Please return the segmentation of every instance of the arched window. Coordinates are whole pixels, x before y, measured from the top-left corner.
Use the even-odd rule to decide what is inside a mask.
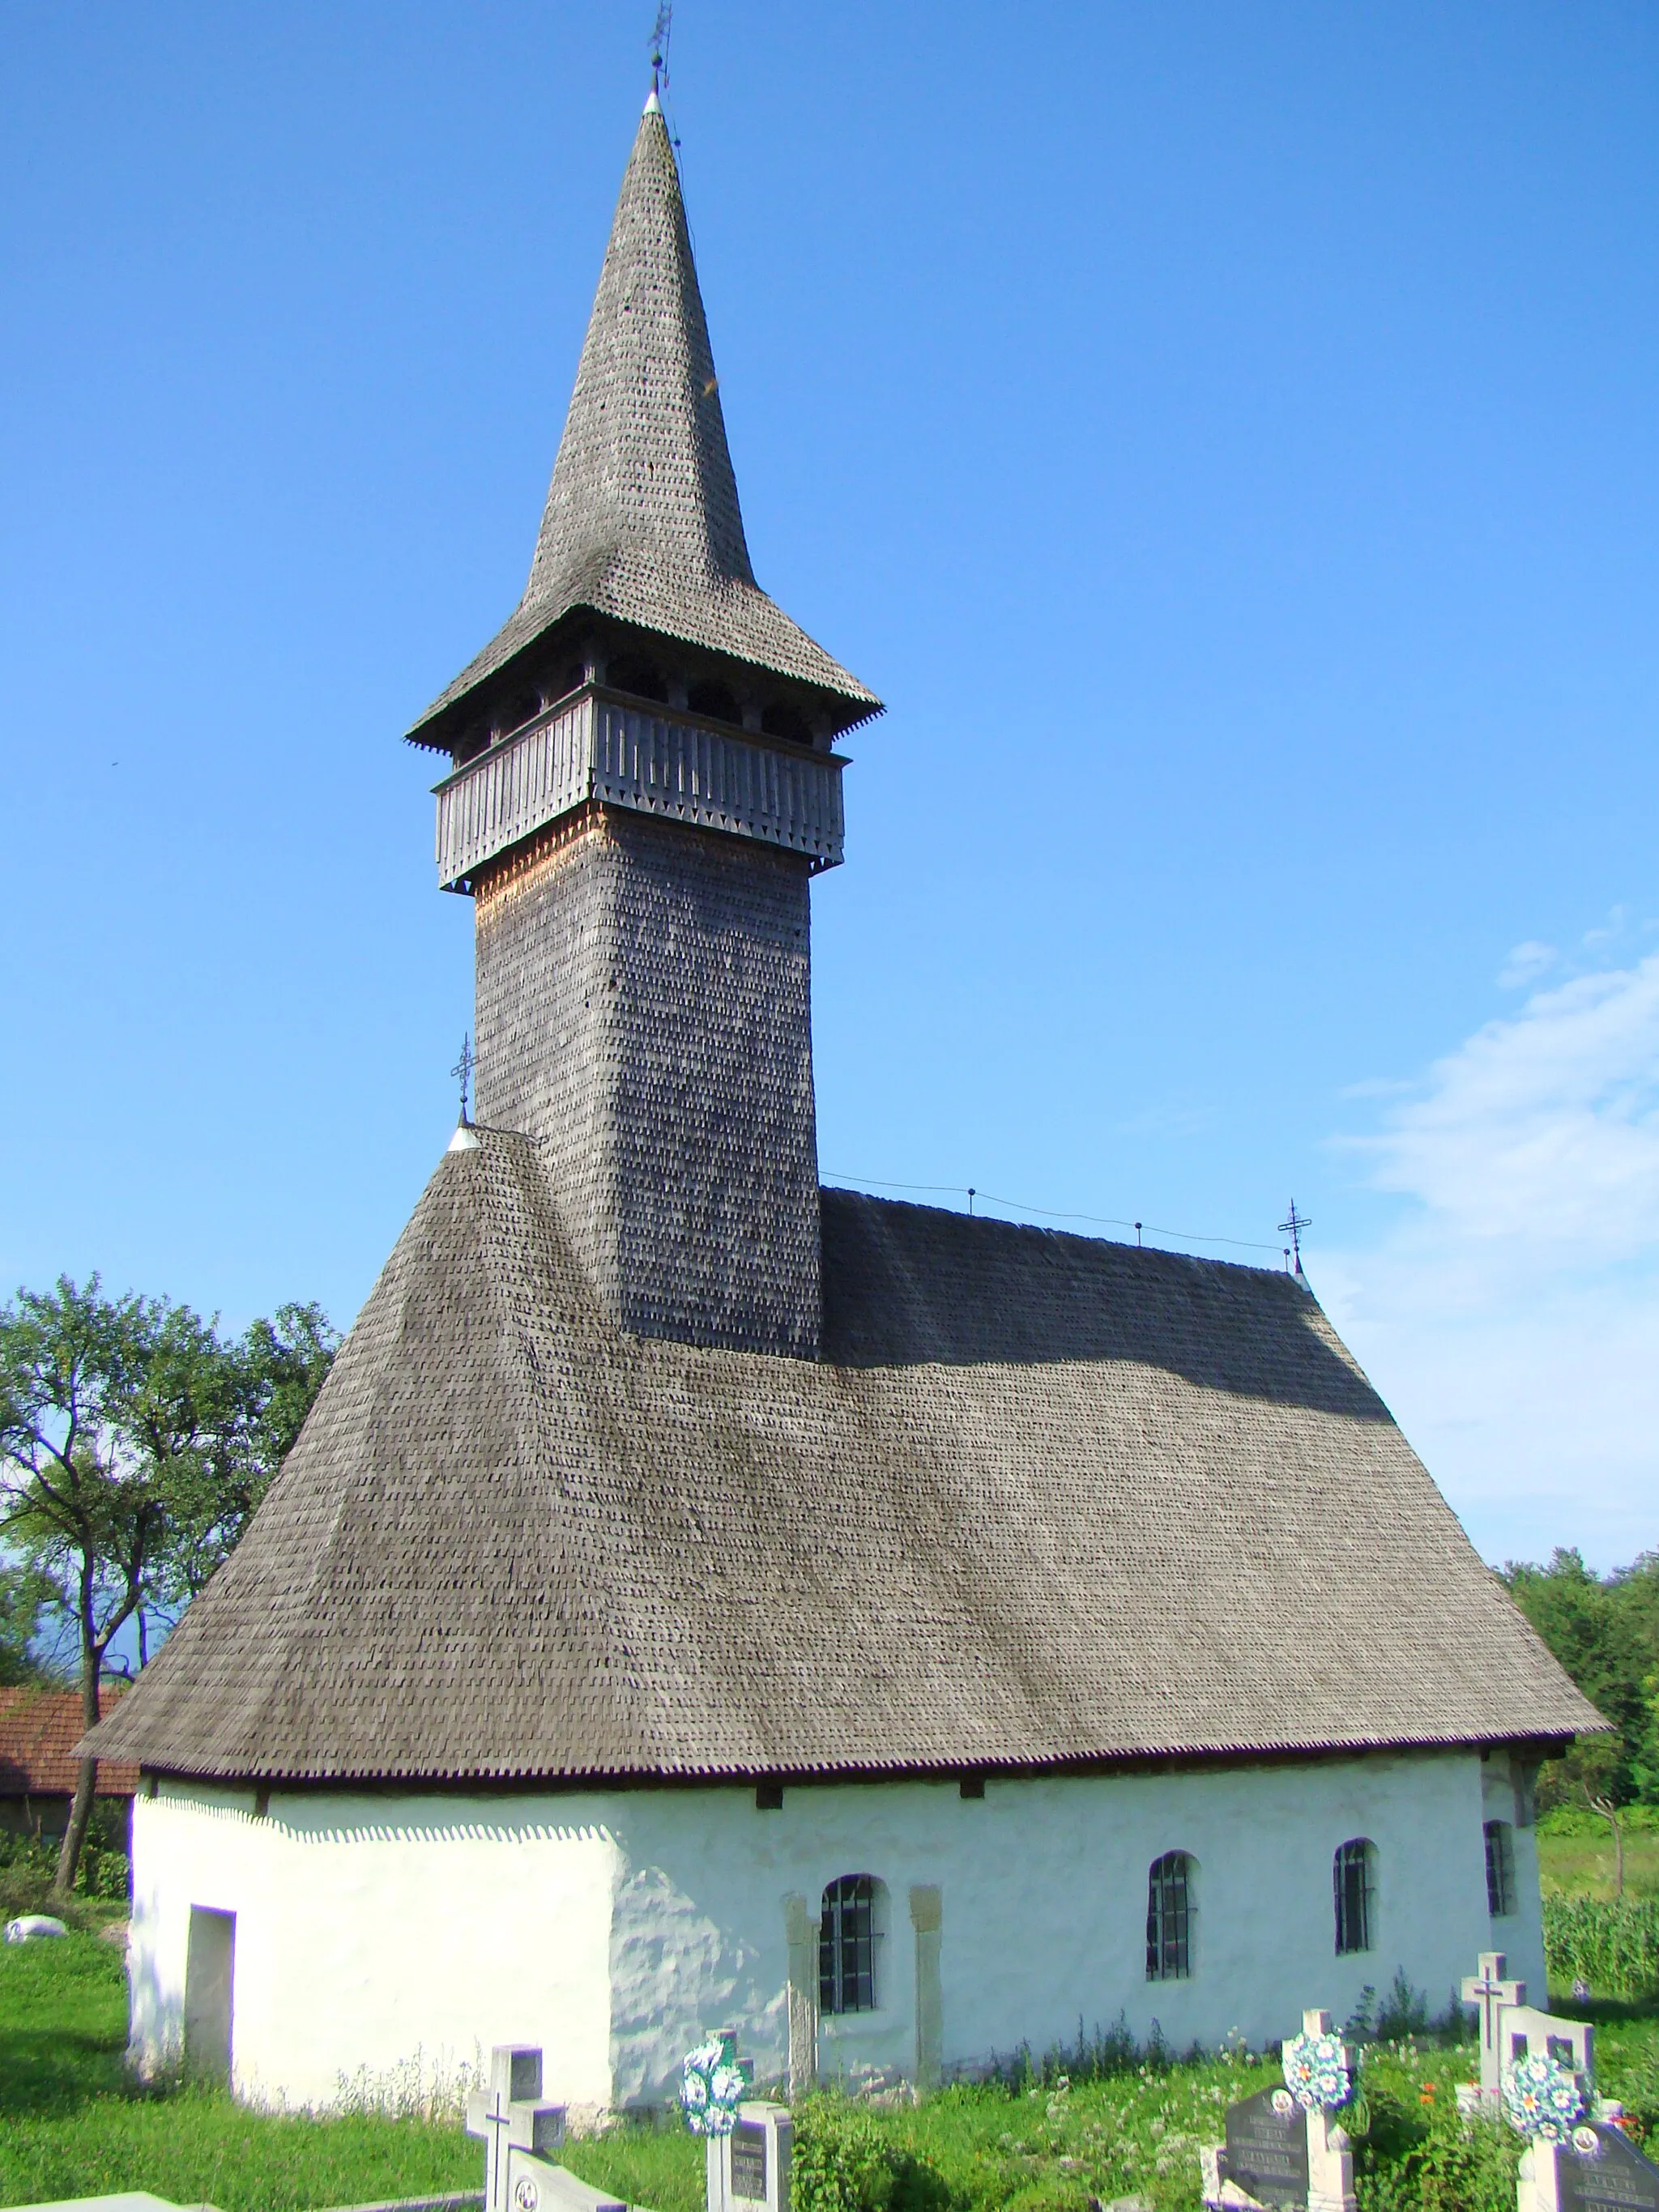
[[[666,682],[656,664],[643,656],[623,654],[610,661],[606,670],[606,682],[616,690],[660,702],[665,702],[667,698]]]
[[[762,715],[762,728],[764,734],[806,745],[812,744],[811,730],[804,715],[790,701],[775,701],[765,708]]]
[[[1335,1950],[1338,1955],[1367,1952],[1374,1948],[1376,1849],[1367,1838],[1352,1838],[1341,1844],[1335,1854],[1333,1869],[1335,1921]]]
[[[1191,1975],[1191,1946],[1195,1862],[1183,1851],[1173,1850],[1153,1861],[1149,1871],[1146,1926],[1146,1978],[1150,1980],[1187,1978]]]
[[[882,1884],[868,1875],[848,1875],[830,1882],[823,1894],[819,1945],[820,2009],[826,2015],[871,2011],[877,2008],[878,1976],[877,1955],[883,1932],[880,1923],[884,1895]]]
[[[510,697],[504,702],[496,719],[501,736],[507,736],[535,719],[543,711],[543,699],[539,690],[526,690]]]
[[[741,723],[742,710],[738,701],[727,687],[717,682],[705,681],[691,685],[687,702],[690,712],[736,725]]]
[[[1489,1913],[1493,1917],[1508,1917],[1516,1911],[1516,1891],[1511,1824],[1498,1820],[1484,1824],[1485,1851]]]

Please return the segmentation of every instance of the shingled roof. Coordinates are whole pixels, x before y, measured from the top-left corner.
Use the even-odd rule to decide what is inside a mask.
[[[201,1777],[434,1780],[811,1775],[1032,1767],[1147,1756],[1559,1739],[1600,1723],[1487,1570],[1310,1294],[1286,1275],[830,1191],[823,1198],[828,1356],[821,1364],[632,1339],[609,1324],[574,1256],[532,1141],[486,1131],[479,1149],[446,1155],[349,1338],[299,1442],[245,1540],[94,1741],[100,1753]]]
[[[71,1796],[79,1778],[76,1748],[83,1729],[81,1694],[23,1686],[0,1688],[0,1797]],[[106,1761],[100,1765],[97,1779],[98,1796],[130,1797],[136,1793],[139,1778],[136,1766]],[[112,1711],[124,1691],[111,1687],[100,1689],[100,1712],[105,1716]]]
[[[624,176],[526,592],[507,624],[410,728],[413,741],[444,745],[459,702],[572,611],[583,608],[798,679],[845,702],[844,726],[880,710],[877,697],[813,641],[754,583],[673,150],[654,93],[641,118]]]

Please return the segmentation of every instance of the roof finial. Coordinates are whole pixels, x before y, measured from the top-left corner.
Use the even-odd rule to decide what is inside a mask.
[[[1279,1232],[1291,1237],[1291,1247],[1287,1257],[1294,1256],[1294,1274],[1301,1277],[1304,1273],[1300,1255],[1300,1233],[1312,1225],[1311,1218],[1299,1214],[1292,1198],[1287,1218],[1279,1225]]]
[[[451,1072],[459,1082],[460,1108],[458,1125],[447,1149],[449,1152],[469,1152],[481,1149],[481,1140],[468,1116],[468,1097],[470,1081],[477,1064],[469,1034],[465,1034],[460,1057]]]
[[[651,49],[652,88],[644,112],[661,112],[660,97],[667,82],[667,52],[672,33],[672,0],[659,0],[649,42]]]

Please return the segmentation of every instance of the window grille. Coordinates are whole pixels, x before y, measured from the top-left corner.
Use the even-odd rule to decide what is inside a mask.
[[[876,1881],[867,1875],[842,1876],[830,1884],[823,1892],[820,1929],[820,2009],[828,2015],[870,2011],[877,2008],[875,1949],[880,1936],[875,1924]]]
[[[1166,1980],[1189,1978],[1191,1972],[1190,1937],[1193,1911],[1190,1879],[1193,1863],[1186,1853],[1176,1850],[1164,1855],[1152,1863],[1149,1874],[1146,1929],[1146,1978],[1150,1980]]]
[[[1370,1951],[1373,1947],[1375,1906],[1375,1849],[1368,1840],[1356,1838],[1342,1844],[1333,1862],[1335,1917],[1335,1949],[1338,1955]]]
[[[1510,1916],[1516,1910],[1516,1892],[1511,1826],[1507,1822],[1496,1820],[1485,1823],[1485,1850],[1489,1912],[1492,1917]]]

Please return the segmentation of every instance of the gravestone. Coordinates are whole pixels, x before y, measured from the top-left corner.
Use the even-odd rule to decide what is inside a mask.
[[[1225,2142],[1219,2149],[1214,2172],[1215,2196],[1209,2195],[1210,2172],[1206,2170],[1206,2202],[1224,2206],[1246,2204],[1303,2208],[1307,2205],[1310,2177],[1306,2123],[1308,2117],[1283,2084],[1264,2089],[1228,2107],[1225,2117]]]
[[[563,2147],[567,2108],[542,2100],[543,2054],[539,2046],[495,2046],[491,2052],[489,2087],[472,2093],[467,2100],[465,2131],[483,2140],[485,2149],[484,2212],[627,2212],[621,2201],[587,2186],[550,2160],[549,2154]]]
[[[1501,2075],[1508,2055],[1503,2039],[1504,2014],[1525,2004],[1526,1984],[1505,1979],[1506,1954],[1499,1953],[1479,1954],[1479,1973],[1462,1981],[1462,2001],[1479,2011],[1480,2064],[1480,2100],[1489,2112],[1496,2112],[1501,2102]]]
[[[1588,2023],[1556,2016],[1523,2003],[1504,2008],[1502,2022],[1503,2058],[1505,2068],[1529,2056],[1546,2055],[1588,2082],[1593,2074],[1593,2027]]]
[[[1204,2202],[1214,2212],[1242,2212],[1242,2207],[1267,2207],[1286,2212],[1355,2212],[1352,2153],[1347,2137],[1327,2105],[1301,2101],[1288,2085],[1291,2045],[1287,2045],[1287,2081],[1269,2087],[1227,2108],[1224,2143],[1200,2148]],[[1340,2048],[1340,2079],[1345,2084],[1352,2069],[1352,2052],[1333,2044],[1329,2014],[1311,2009],[1304,2014],[1303,2043],[1322,2039],[1333,2063]]]
[[[731,2133],[709,2139],[708,2212],[790,2212],[793,2120],[787,2106],[757,2099],[739,2104]]]
[[[1517,2212],[1659,2212],[1659,2167],[1644,2155],[1615,2125],[1591,2119],[1574,2128],[1567,2142],[1534,2142],[1523,2156],[1517,2191]]]

